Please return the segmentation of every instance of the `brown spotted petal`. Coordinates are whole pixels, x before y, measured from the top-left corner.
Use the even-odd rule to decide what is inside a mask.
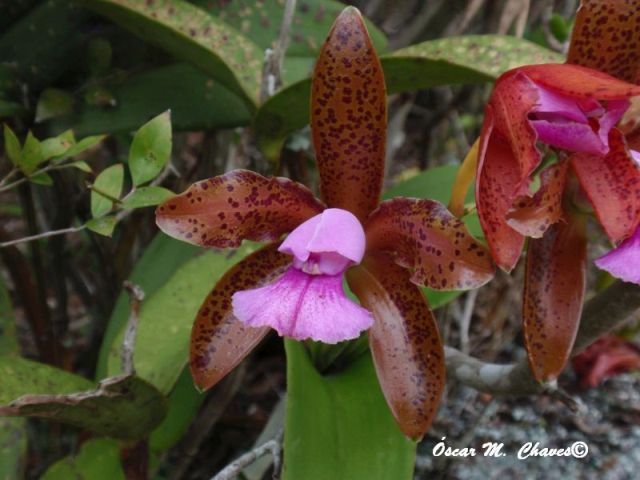
[[[490,280],[494,272],[493,264],[485,248],[468,233],[464,224],[450,213],[445,206],[435,201],[424,199],[397,198],[381,203],[378,209],[373,212],[365,228],[367,239],[367,251],[385,251],[395,253],[395,261],[402,266],[413,269],[411,281],[417,284],[440,290],[455,290],[475,288]]]
[[[507,216],[507,224],[522,235],[540,239],[549,226],[557,222],[562,217],[562,197],[566,182],[569,162],[561,161],[544,170],[541,174],[541,186],[533,197],[522,197],[516,200],[515,204]]]
[[[576,334],[582,309],[586,283],[586,247],[585,220],[582,216],[553,224],[541,239],[532,239],[529,244],[527,259],[523,308],[523,321],[524,337],[530,365],[535,377],[539,381],[550,381],[556,379],[563,369],[569,358]]]
[[[222,277],[205,300],[198,313],[192,330],[190,350],[190,367],[195,383],[202,389],[207,389],[213,386],[235,367],[260,341],[269,331],[269,327],[259,328],[246,327],[235,318],[232,312],[231,296],[237,291],[261,286],[274,280],[284,272],[291,262],[291,257],[277,251],[277,245],[269,245],[247,257],[232,268]]]
[[[161,230],[173,237],[193,244],[220,248],[239,247],[243,239],[257,241],[274,241],[296,228],[299,224],[323,211],[323,206],[306,187],[285,178],[267,178],[248,170],[235,170],[226,174],[195,183],[183,193],[171,198],[159,206],[156,211],[156,221]]]
[[[622,135],[619,131],[614,129],[609,136],[610,150],[606,157],[584,154],[574,154],[571,158],[572,166],[578,177],[581,185],[593,206],[597,217],[612,243],[616,244],[633,234],[640,220],[640,169],[631,158]]]
[[[581,5],[576,15],[567,62],[592,68],[632,83],[638,83],[640,62],[640,6],[637,1],[621,0],[582,0]]]
[[[331,207],[349,210],[363,222],[367,216],[378,204],[383,182],[386,132],[386,93],[382,69],[360,13],[353,7],[347,7],[336,20],[321,51],[313,74],[311,98],[311,129],[320,175],[320,189],[323,200]]]
[[[362,266],[347,271],[347,278],[351,289],[358,297],[362,305],[373,313],[375,323],[369,332],[369,342],[377,374],[386,400],[397,422],[404,434],[413,439],[421,439],[430,426],[438,407],[445,383],[445,368],[443,348],[435,319],[420,289],[411,283],[408,272],[394,263],[387,255],[367,255]]]

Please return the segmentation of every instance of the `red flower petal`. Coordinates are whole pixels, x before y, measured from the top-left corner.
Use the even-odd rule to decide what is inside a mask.
[[[624,0],[590,0],[582,2],[575,19],[568,57],[568,63],[583,65],[609,74],[620,79],[633,83],[638,83],[640,70],[640,31],[637,27],[640,22],[640,10],[637,3]]]
[[[519,169],[513,154],[505,140],[494,133],[493,110],[490,104],[486,110],[485,118],[481,137],[480,150],[476,180],[476,205],[481,225],[485,235],[492,257],[499,267],[506,271],[512,270],[518,261],[524,244],[524,237],[508,225],[506,216],[511,208],[516,195],[513,190],[520,180]]]
[[[357,9],[348,6],[340,15],[331,30],[318,58],[313,76],[311,99],[311,129],[320,175],[320,189],[322,197],[329,206],[349,210],[363,222],[379,201],[383,181],[386,133],[386,93],[382,69],[361,16]]]
[[[640,169],[631,158],[627,149],[624,138],[620,132],[614,129],[610,135],[610,152],[604,157],[585,154],[574,154],[571,158],[572,166],[577,175],[582,186],[594,208],[597,217],[612,243],[616,244],[633,234],[640,221]]]
[[[507,224],[522,235],[540,239],[549,226],[557,222],[562,217],[562,197],[565,186],[569,162],[561,161],[543,170],[541,174],[541,184],[540,188],[533,197],[521,197],[507,215]]]
[[[185,192],[168,200],[156,209],[156,221],[161,230],[172,237],[194,244],[221,248],[238,247],[243,239],[258,241],[274,241],[323,210],[323,206],[306,187],[285,178],[266,178],[256,173],[245,170],[236,170],[223,175],[195,183]]]
[[[525,343],[531,368],[537,381],[548,381],[556,379],[563,369],[569,357],[575,338],[581,314],[586,284],[586,235],[585,230],[586,220],[582,217],[570,218],[568,223],[561,221],[551,226],[541,239],[531,239],[528,250],[523,307],[523,322]]]
[[[423,199],[396,198],[384,202],[372,213],[365,229],[368,251],[386,251],[395,253],[395,261],[402,266],[414,269],[410,280],[417,284],[440,290],[456,290],[474,288],[484,284],[493,277],[494,267],[485,248],[468,234],[463,222],[456,218],[439,202]]]
[[[373,313],[375,323],[369,332],[369,340],[376,370],[385,398],[397,422],[404,434],[413,439],[420,439],[426,433],[435,415],[445,385],[445,372],[444,353],[435,319],[420,289],[410,282],[409,273],[395,264],[389,257],[380,255],[368,255],[363,265],[349,270],[347,276],[351,288],[360,300],[362,305]]]
[[[291,257],[277,251],[277,245],[269,245],[247,257],[233,267],[222,277],[202,304],[195,321],[191,336],[190,359],[191,372],[195,382],[201,389],[211,388],[244,359],[268,332],[269,328],[254,328],[246,327],[233,316],[231,298],[236,291],[248,289],[269,283],[282,274],[291,263]]]
[[[612,334],[607,334],[601,337],[579,354],[572,359],[573,368],[581,379],[580,384],[581,388],[596,387],[606,378],[625,372],[633,370],[640,370],[640,349],[633,344]]]

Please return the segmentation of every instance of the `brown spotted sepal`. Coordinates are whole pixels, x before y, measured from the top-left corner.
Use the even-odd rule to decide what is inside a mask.
[[[386,92],[382,68],[358,9],[348,6],[337,18],[319,55],[312,78],[311,105],[311,128],[319,172],[321,197],[329,207],[350,210],[362,223],[379,202],[383,182],[386,133]]]
[[[455,217],[440,202],[424,199],[396,198],[381,203],[377,210],[372,213],[365,227],[368,252],[383,251],[393,253],[395,262],[402,266],[413,270],[411,282],[439,290],[464,290],[478,287],[489,281],[493,276],[495,270],[491,259],[485,248],[468,233],[463,222]]]
[[[400,428],[405,435],[416,440],[422,438],[429,428],[436,413],[445,384],[445,357],[436,321],[421,290],[410,281],[410,273],[396,264],[385,253],[366,256],[363,264],[348,271],[347,276],[350,287],[365,308],[372,312],[375,321],[369,332],[369,342],[378,378],[385,398]]]
[[[567,59],[568,63],[577,64],[595,69],[631,83],[638,83],[640,70],[640,8],[639,0],[582,0],[580,7],[576,15]]]
[[[277,251],[277,245],[269,245],[245,258],[227,272],[219,281],[204,301],[198,313],[192,330],[190,348],[190,365],[192,375],[197,386],[204,390],[213,386],[218,382],[242,361],[269,331],[269,327],[257,328],[246,327],[233,316],[231,296],[240,290],[258,287],[269,283],[279,277],[291,263],[291,257]]]
[[[523,309],[523,324],[525,344],[531,369],[538,381],[543,382],[555,380],[562,371],[570,356],[581,315],[586,285],[586,221],[583,216],[577,215],[560,221],[551,226],[540,239],[532,239],[529,244],[527,255]]]
[[[156,223],[163,232],[177,239],[201,246],[224,248],[237,248],[244,239],[256,241],[276,241],[283,235],[291,231],[306,220],[322,212],[324,207],[307,188],[286,178],[267,178],[248,170],[235,170],[226,174],[195,183],[183,193],[168,199],[156,209]]]

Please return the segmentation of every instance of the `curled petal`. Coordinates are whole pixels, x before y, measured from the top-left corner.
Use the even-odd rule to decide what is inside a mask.
[[[493,115],[491,106],[487,106],[481,139],[480,150],[478,165],[478,172],[476,176],[476,205],[481,225],[492,257],[499,267],[506,271],[510,271],[517,263],[524,245],[524,237],[507,224],[507,214],[511,208],[516,197],[513,186],[518,184],[520,180],[518,167],[511,150],[505,140],[493,133]]]
[[[309,218],[321,212],[324,207],[306,187],[285,178],[267,178],[248,170],[235,170],[226,174],[195,183],[185,192],[169,199],[156,209],[156,221],[161,230],[173,237],[194,244],[219,248],[238,247],[244,239],[259,241],[275,241]]]
[[[417,284],[440,290],[458,290],[478,287],[491,279],[494,273],[494,268],[486,249],[468,233],[463,222],[456,218],[440,202],[418,199],[396,198],[381,203],[377,210],[372,213],[365,229],[368,245],[368,251],[383,251],[395,253],[395,261],[402,266],[414,269],[410,280]]]
[[[533,197],[523,197],[516,201],[514,206],[508,214],[508,225],[524,236],[540,239],[549,226],[557,222],[562,216],[562,197],[566,182],[569,162],[561,161],[543,170],[541,174],[541,184],[540,188]]]
[[[228,271],[219,281],[203,303],[198,313],[192,330],[190,350],[190,367],[195,383],[202,389],[207,389],[213,386],[235,367],[260,341],[269,332],[268,328],[253,328],[244,326],[233,314],[231,300],[233,293],[241,289],[265,284],[281,275],[291,263],[291,257],[277,252],[277,245],[270,245],[245,258]]]
[[[603,155],[607,153],[608,149],[608,145],[602,142],[601,137],[592,128],[588,123],[584,124],[580,123],[542,120],[531,120],[531,124],[535,129],[538,135],[538,140],[546,144],[569,151]]]
[[[392,259],[385,255],[367,255],[363,265],[347,271],[347,277],[351,288],[365,307],[373,312],[374,323],[369,333],[369,341],[377,374],[386,400],[396,420],[404,434],[413,439],[420,439],[426,433],[436,413],[445,384],[445,368],[443,348],[435,319],[420,289],[411,283],[408,272],[393,263]]]
[[[615,277],[621,279],[626,282],[635,283],[640,285],[640,225],[638,225],[634,234],[617,247],[605,255],[597,259],[595,262],[598,267],[608,272]]]
[[[364,255],[366,241],[364,231],[358,219],[351,213],[345,210],[333,208],[325,210],[320,214],[308,220],[296,228],[284,241],[278,251],[295,256],[294,264],[304,270],[311,265],[319,268],[319,273],[333,275],[343,272],[347,266],[359,263]]]
[[[281,278],[270,284],[256,289],[240,291],[233,295],[233,312],[246,325],[252,327],[272,327],[281,335],[299,340],[310,339],[331,344],[346,340],[357,338],[361,332],[369,328],[373,321],[370,313],[346,297],[342,285],[342,275],[309,275],[294,267],[290,267]]]
[[[523,305],[523,319],[524,337],[530,365],[536,379],[542,382],[556,379],[568,361],[578,328],[586,285],[586,249],[585,218],[578,217],[553,224],[540,239],[532,239],[528,246]]]
[[[640,70],[640,31],[636,28],[640,21],[640,11],[636,3],[623,0],[589,0],[582,2],[575,19],[567,61],[573,64],[577,64],[595,69],[631,83],[638,83]]]
[[[597,217],[612,243],[616,244],[628,237],[633,233],[640,220],[640,167],[635,162],[625,144],[624,136],[615,128],[611,133],[610,140],[611,149],[605,157],[583,154],[572,155],[571,160],[572,167],[576,173],[581,185],[594,208]]]
[[[348,6],[337,18],[321,51],[313,74],[311,98],[311,128],[320,176],[320,189],[322,197],[329,207],[336,207],[351,211],[363,222],[379,201],[384,173],[386,130],[386,93],[382,69],[362,18],[357,9]]]

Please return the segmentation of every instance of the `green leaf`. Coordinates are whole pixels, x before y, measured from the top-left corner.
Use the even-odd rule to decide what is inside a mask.
[[[563,62],[564,58],[559,54],[522,39],[499,35],[453,37],[428,41],[399,50],[389,55],[380,56],[388,92],[394,93],[452,84],[474,84],[492,81],[505,71],[526,64]],[[308,78],[283,89],[263,104],[257,112],[254,124],[259,146],[268,158],[275,161],[285,140],[292,132],[305,126],[309,120],[310,82]]]
[[[129,167],[134,185],[138,186],[151,180],[159,174],[170,159],[172,142],[170,112],[168,111],[157,116],[148,122],[139,129],[134,136],[129,153]]]
[[[149,298],[173,276],[178,268],[188,260],[197,254],[203,252],[201,248],[174,239],[160,232],[147,247],[130,275],[129,280],[142,288],[147,299]],[[129,299],[127,293],[123,291],[119,296],[106,329],[100,351],[98,365],[96,371],[96,379],[107,377],[107,362],[109,353],[116,338],[127,322],[129,314]]]
[[[126,480],[121,464],[120,455],[120,446],[118,442],[112,439],[98,438],[83,443],[77,455],[65,457],[52,465],[42,476],[40,480],[67,480],[71,479],[84,480]]]
[[[76,162],[72,162],[68,165],[79,170],[86,173],[92,173],[92,168],[86,162],[82,161],[74,161]]]
[[[52,186],[53,184],[53,179],[46,173],[40,173],[36,175],[34,175],[29,177],[29,181],[35,184],[47,186]]]
[[[114,215],[110,215],[92,219],[86,223],[87,228],[92,231],[99,234],[104,236],[111,237],[117,223],[117,219]]]
[[[164,397],[151,385],[137,377],[131,376],[120,376],[106,379],[94,390],[63,394],[44,394],[24,389],[22,395],[10,396],[3,390],[0,405],[0,416],[18,416],[39,417],[67,423],[105,435],[123,439],[139,439],[144,437],[160,423],[166,414],[166,402]],[[17,374],[10,369],[18,358],[0,358],[0,369],[4,369],[16,381],[51,383],[53,389],[58,390],[57,381],[61,374],[50,371],[51,378],[39,378],[44,371],[41,365],[38,370]]]
[[[0,405],[5,405],[24,395],[61,395],[93,388],[93,383],[86,379],[59,369],[43,364],[12,355],[0,356]]]
[[[123,202],[123,207],[126,209],[132,209],[158,205],[167,199],[175,195],[174,192],[162,187],[154,186],[149,186],[147,187],[141,187],[125,198]]]
[[[87,49],[88,63],[89,69],[92,75],[95,76],[103,75],[107,73],[111,64],[112,50],[110,42],[105,38],[97,37],[99,38],[92,38],[89,42]]]
[[[24,173],[29,174],[34,172],[39,164],[44,161],[41,144],[39,140],[29,131],[21,152],[19,167]]]
[[[317,372],[302,344],[286,339],[288,393],[285,435],[283,480],[365,479],[370,480],[411,480],[413,476],[416,444],[407,439],[399,430],[381,393],[370,355],[364,355],[345,370],[336,375],[322,376]]]
[[[74,100],[72,95],[65,91],[54,88],[47,88],[41,93],[37,103],[36,109],[35,122],[39,123],[50,118],[66,114],[73,109]]]
[[[172,389],[187,363],[191,330],[198,310],[206,296],[225,272],[234,264],[257,249],[258,243],[246,242],[234,252],[207,251],[181,265],[163,286],[151,295],[147,295],[141,306],[134,355],[135,369],[138,375],[153,384],[162,392],[166,394]],[[108,376],[115,375],[121,371],[120,350],[124,333],[122,329],[111,345],[108,362]]]
[[[185,368],[181,374],[169,398],[168,411],[166,416],[162,423],[151,433],[149,440],[149,447],[152,452],[160,453],[166,451],[178,442],[188,430],[198,411],[205,398],[204,394],[196,390],[189,369]]]
[[[432,40],[398,50],[382,59],[389,93],[415,90],[440,85],[485,83],[493,80],[506,71],[523,65],[545,63],[561,63],[565,60],[562,55],[523,39],[511,36],[497,35],[470,35]]]
[[[21,147],[20,142],[11,128],[6,124],[4,124],[4,140],[5,150],[7,155],[12,163],[16,166],[20,165],[21,153]]]
[[[113,198],[118,199],[121,195],[124,179],[124,168],[122,164],[116,164],[102,171],[95,180],[91,194],[91,211],[94,218],[100,217],[111,211],[113,207]]]
[[[204,73],[188,64],[175,64],[140,73],[132,73],[123,80],[116,80],[105,85],[114,97],[115,105],[106,108],[83,104],[78,106],[75,112],[64,117],[57,118],[45,124],[49,133],[55,133],[71,127],[80,136],[104,132],[128,132],[133,131],[150,118],[167,109],[171,109],[172,125],[175,130],[187,131],[232,128],[249,124],[251,115],[246,105],[239,97]]]
[[[258,46],[233,28],[199,8],[182,0],[158,0],[142,2],[138,0],[82,0],[81,3],[108,17],[147,41],[166,50],[177,58],[191,63],[204,71],[244,99],[251,108],[257,103],[262,68],[263,52]]]
[[[54,157],[57,157],[62,155],[70,149],[75,143],[75,139],[72,130],[68,130],[55,137],[45,139],[41,143],[42,155],[44,160],[48,160]]]
[[[58,163],[65,159],[74,157],[92,148],[102,142],[106,137],[106,135],[96,135],[90,136],[84,138],[78,142],[73,144],[65,153],[62,157],[59,158],[55,161]]]

